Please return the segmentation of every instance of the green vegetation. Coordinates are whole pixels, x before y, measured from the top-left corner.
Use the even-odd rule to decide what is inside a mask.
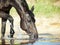
[[[34,3],[35,8],[34,13],[34,14],[38,16],[40,14],[42,14],[46,16],[52,16],[53,13],[59,13],[60,15],[60,7],[56,6],[54,6],[54,2],[58,1],[56,0],[36,0],[38,1]],[[31,4],[33,3],[29,4],[29,6],[33,5]]]

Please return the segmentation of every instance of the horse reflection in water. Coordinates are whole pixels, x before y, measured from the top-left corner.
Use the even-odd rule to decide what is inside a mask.
[[[13,6],[17,11],[17,12],[19,15],[21,19],[20,24],[20,26],[22,29],[23,30],[29,35],[29,41],[25,42],[22,42],[21,45],[24,44],[31,43],[32,44],[38,39],[38,35],[37,30],[35,24],[35,20],[33,12],[34,9],[33,6],[31,10],[30,10],[26,1],[27,0],[0,0],[0,16],[2,19],[2,27],[1,31],[2,37],[3,38],[5,34],[6,23],[7,19],[9,20],[11,24],[10,25],[10,37],[13,38],[14,32],[13,27],[14,27],[13,23],[13,19],[11,15],[9,14],[10,12],[10,10]],[[2,41],[2,43],[3,43],[3,42]]]

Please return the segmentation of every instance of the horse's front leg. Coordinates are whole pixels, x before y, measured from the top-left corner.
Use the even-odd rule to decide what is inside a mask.
[[[10,22],[10,37],[13,38],[14,32],[15,34],[13,27],[14,27],[13,22],[14,21],[13,17],[9,15],[8,19]]]
[[[13,38],[15,32],[14,31],[13,26],[14,28],[13,21],[14,21],[12,15],[11,17],[9,14],[8,19],[10,23],[10,38]],[[14,40],[12,39],[10,39],[10,45],[14,45]]]
[[[1,35],[2,41],[2,45],[6,44],[5,43],[5,39],[3,39],[5,35],[6,23],[7,19],[3,19],[2,17],[2,26],[1,31],[2,37]]]
[[[2,25],[1,32],[3,38],[5,34],[6,24],[7,19],[3,19],[2,17]]]

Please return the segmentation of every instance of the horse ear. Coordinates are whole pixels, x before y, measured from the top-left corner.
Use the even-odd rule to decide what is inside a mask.
[[[34,6],[32,6],[31,9],[32,13],[34,10]]]

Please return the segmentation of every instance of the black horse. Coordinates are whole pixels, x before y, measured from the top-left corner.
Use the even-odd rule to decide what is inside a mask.
[[[11,26],[10,24],[11,28],[10,33],[12,38],[14,33],[13,26],[13,19],[9,14],[10,9],[13,7],[17,10],[17,12],[19,15],[21,19],[20,24],[21,28],[30,36],[30,41],[25,43],[31,43],[35,42],[38,38],[38,35],[37,30],[35,24],[35,20],[34,15],[32,11],[33,11],[33,8],[31,12],[31,9],[30,11],[28,5],[26,1],[27,0],[0,0],[0,14],[1,12],[0,16],[2,19],[2,30],[1,28],[2,33],[2,37],[4,37],[6,24],[7,19],[11,22]]]

